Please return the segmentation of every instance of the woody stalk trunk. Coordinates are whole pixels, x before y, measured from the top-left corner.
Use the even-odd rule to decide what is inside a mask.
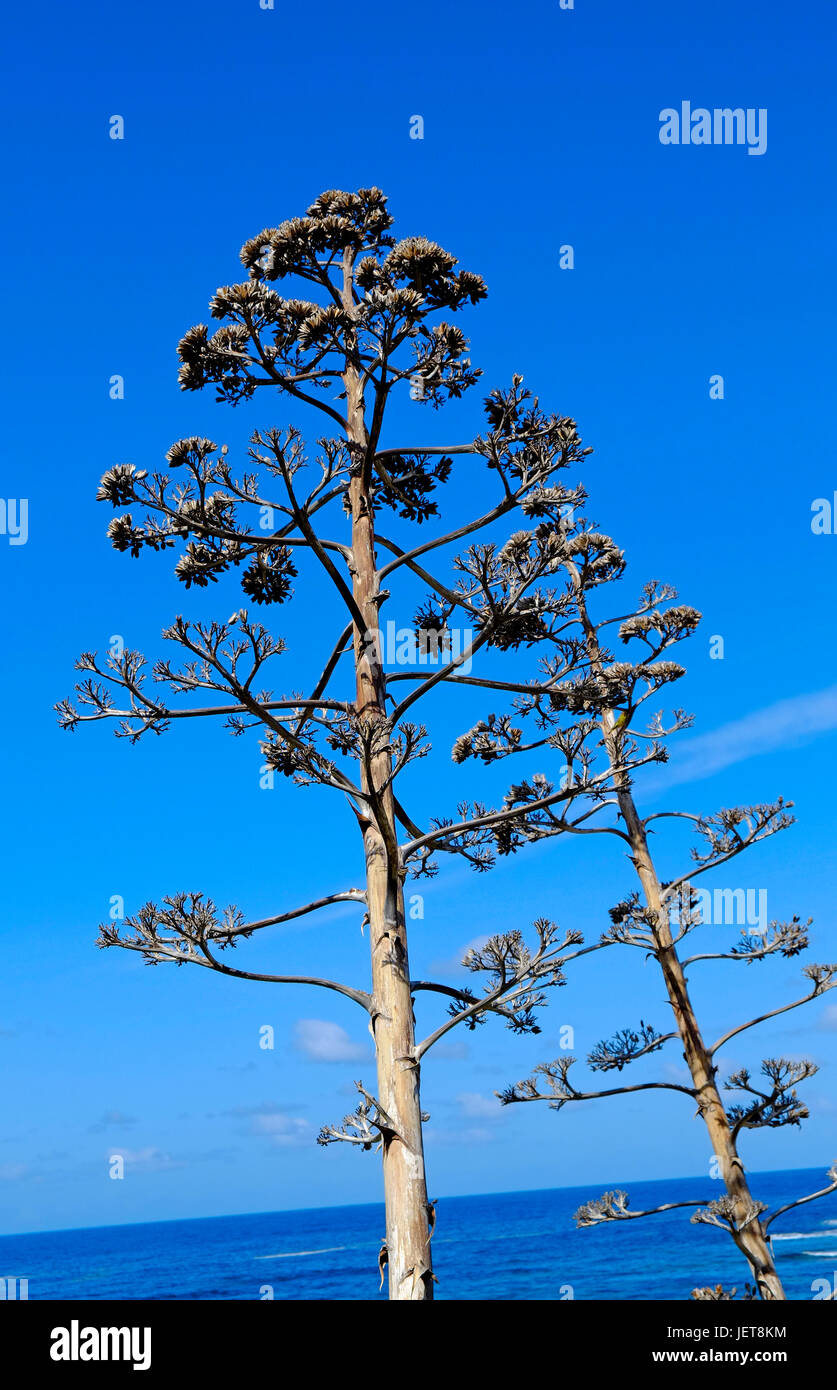
[[[645,827],[636,807],[627,774],[615,772],[623,761],[620,751],[621,734],[616,723],[618,712],[606,708],[602,713],[601,725],[607,757],[614,774],[618,804],[631,845],[631,857],[652,922],[651,929],[661,970],[683,1048],[683,1053],[698,1099],[699,1112],[709,1135],[727,1192],[735,1205],[734,1241],[748,1261],[761,1297],[765,1300],[785,1300],[786,1296],[778,1275],[767,1236],[761,1224],[716,1080],[717,1069],[701,1033],[689,994],[688,986],[671,932],[669,906],[649,848]],[[569,566],[591,669],[601,675],[604,665],[595,627],[588,614],[583,588],[577,570]]]
[[[403,886],[391,783],[392,761],[388,738],[380,736],[386,723],[386,682],[377,640],[380,601],[371,495],[371,464],[376,442],[367,431],[357,341],[347,333],[345,382],[348,440],[355,467],[349,490],[352,522],[353,594],[366,631],[354,630],[357,711],[368,752],[361,768],[361,787],[369,802],[370,814],[361,824],[364,842],[372,980],[371,1026],[377,1057],[377,1100],[389,1123],[381,1130],[386,1212],[386,1254],[390,1300],[431,1301],[433,1286],[420,1100],[420,1068],[415,1056],[415,1027],[410,982]],[[344,253],[342,299],[346,313],[354,316],[352,252]]]

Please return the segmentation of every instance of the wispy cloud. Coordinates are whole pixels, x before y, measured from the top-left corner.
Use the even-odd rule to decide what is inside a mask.
[[[371,1047],[357,1042],[340,1026],[328,1021],[316,1019],[304,1019],[298,1021],[294,1030],[294,1047],[311,1060],[318,1062],[336,1062],[369,1061],[371,1057]]]
[[[0,1165],[0,1182],[9,1182],[18,1181],[30,1176],[31,1171],[28,1165],[20,1163],[8,1163]]]
[[[466,1146],[475,1146],[498,1141],[502,1131],[490,1127],[474,1125],[470,1126],[459,1124],[452,1128],[438,1127],[433,1130],[432,1141],[434,1146],[448,1145],[453,1146],[460,1151]]]
[[[463,969],[462,960],[469,950],[480,950],[490,938],[488,934],[483,934],[472,939],[459,948],[455,954],[449,957],[434,959],[430,964],[429,970],[436,974],[448,974],[459,972]]]
[[[251,1133],[269,1138],[272,1143],[280,1147],[294,1147],[311,1142],[311,1124],[299,1116],[292,1116],[282,1112],[277,1111],[263,1113],[253,1117]]]
[[[114,1157],[119,1156],[124,1160],[126,1168],[146,1172],[157,1172],[180,1168],[185,1166],[183,1160],[174,1159],[171,1155],[154,1146],[147,1146],[136,1150],[121,1147],[107,1154],[107,1159],[110,1163]]]
[[[135,1118],[124,1114],[118,1110],[114,1109],[106,1111],[99,1121],[89,1127],[88,1132],[95,1133],[112,1128],[129,1128],[137,1123]]]
[[[702,779],[749,758],[781,748],[796,746],[837,727],[837,685],[822,690],[796,696],[775,703],[690,740],[678,747],[673,743],[671,760],[660,780],[660,785],[670,786]]]
[[[460,1061],[467,1059],[469,1055],[469,1048],[467,1043],[460,1041],[449,1043],[439,1043],[433,1046],[432,1056],[435,1061],[445,1060]]]
[[[462,1092],[457,1097],[457,1102],[465,1118],[483,1120],[487,1119],[498,1120],[502,1113],[502,1108],[496,1097],[484,1095],[477,1092]]]
[[[274,1145],[281,1147],[295,1147],[312,1142],[312,1128],[310,1122],[298,1115],[293,1115],[270,1104],[266,1104],[250,1107],[239,1107],[224,1113],[237,1119],[246,1120],[247,1124],[243,1132],[252,1136],[268,1138]]]

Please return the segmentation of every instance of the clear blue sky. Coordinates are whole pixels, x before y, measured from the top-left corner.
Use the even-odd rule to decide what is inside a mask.
[[[263,398],[240,412],[177,390],[175,345],[219,285],[241,277],[238,246],[265,226],[301,212],[323,188],[380,185],[403,234],[428,234],[486,277],[490,296],[466,321],[488,387],[521,370],[549,408],[573,415],[594,451],[587,475],[595,515],[629,552],[631,588],[662,577],[706,615],[676,697],[698,716],[664,777],[641,803],[703,811],[785,795],[795,800],[799,825],[748,855],[714,885],[768,890],[769,916],[815,916],[815,960],[837,958],[833,897],[837,688],[833,636],[837,536],[811,534],[811,503],[837,489],[833,419],[833,9],[825,3],[614,3],[473,3],[372,13],[332,3],[261,10],[256,0],[18,7],[10,12],[1,97],[6,144],[4,497],[29,498],[29,543],[0,546],[6,654],[2,676],[4,901],[0,1006],[0,1223],[6,1232],[378,1199],[376,1158],[312,1143],[318,1127],[352,1108],[352,1078],[374,1076],[361,1014],[319,993],[234,982],[201,970],[146,969],[133,954],[95,951],[96,928],[117,893],[129,909],[177,888],[199,888],[258,917],[357,882],[356,838],[334,807],[290,786],[259,790],[255,747],[194,726],[132,748],[102,726],[62,735],[50,707],[71,689],[74,656],[117,635],[153,656],[173,614],[226,616],[241,601],[232,581],[204,597],[177,586],[168,558],[117,556],[104,538],[109,511],[93,499],[100,474],[118,460],[154,469],[175,437],[201,433],[240,446],[251,428],[288,419],[283,402]],[[684,1098],[624,1098],[554,1114],[539,1106],[497,1109],[491,1092],[557,1052],[560,1026],[573,1026],[577,1054],[638,1017],[668,1027],[661,985],[650,964],[615,950],[579,964],[544,1016],[542,1037],[518,1039],[492,1023],[429,1058],[423,1074],[433,1195],[582,1183],[708,1173],[707,1141]],[[457,979],[453,963],[466,942],[547,915],[595,936],[632,880],[616,849],[599,841],[540,847],[480,879],[455,866],[425,887],[425,917],[412,934],[413,972]],[[805,1090],[814,1116],[803,1129],[747,1136],[743,1152],[754,1168],[826,1165],[837,1157],[837,1008],[824,1000],[737,1041],[728,1068],[781,1052],[814,1056],[823,1069]],[[259,937],[245,948],[252,967],[292,972],[321,967],[363,984],[368,949],[351,911]],[[692,981],[708,1034],[800,993],[798,960],[752,966],[694,966]],[[681,103],[768,109],[768,152],[660,145],[659,112]],[[447,748],[485,707],[444,708],[429,781],[414,793],[424,813],[450,811],[464,788]],[[480,428],[480,388],[438,417],[401,406],[392,442],[468,439]],[[275,617],[303,674],[316,664],[327,637],[311,614],[318,588]],[[319,814],[332,832],[325,865],[313,847]],[[109,1154],[128,1155],[125,1181],[108,1179]],[[125,401],[108,400],[111,374],[125,376]],[[260,1025],[275,1026],[275,1051],[258,1049]],[[110,115],[125,117],[125,141],[108,139]],[[573,244],[575,269],[559,270],[558,247]],[[724,375],[725,400],[709,400],[711,375]],[[725,659],[709,660],[712,634],[724,636]],[[408,138],[414,114],[425,118],[424,140]],[[499,795],[507,768],[483,784]],[[683,865],[674,842],[663,867]]]

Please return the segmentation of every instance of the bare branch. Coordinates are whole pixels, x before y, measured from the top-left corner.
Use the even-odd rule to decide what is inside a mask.
[[[779,1208],[770,1215],[763,1223],[765,1229],[779,1216],[797,1207],[825,1196],[837,1191],[837,1163],[828,1170],[828,1176],[832,1181],[828,1186],[818,1191],[797,1199]]]
[[[612,1221],[632,1220],[680,1208],[703,1206],[702,1200],[690,1200],[667,1203],[651,1209],[636,1211],[629,1210],[629,1195],[623,1190],[618,1189],[605,1192],[601,1197],[584,1204],[574,1213],[574,1219],[578,1228],[590,1227]]]
[[[837,985],[837,979],[832,978],[837,974],[837,963],[827,965],[811,965],[804,968],[803,973],[813,981],[813,988],[808,994],[788,1004],[760,1015],[732,1029],[720,1038],[707,1050],[712,1057],[729,1041],[740,1033],[765,1021],[801,1006],[820,996]]]

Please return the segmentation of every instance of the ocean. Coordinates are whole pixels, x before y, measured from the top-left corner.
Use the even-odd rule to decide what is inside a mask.
[[[280,1300],[382,1299],[376,1262],[383,1233],[383,1206],[372,1204],[79,1229],[0,1237],[0,1278],[27,1278],[29,1299]],[[711,1227],[690,1225],[691,1209],[578,1231],[571,1220],[575,1208],[601,1192],[599,1184],[582,1187],[439,1199],[433,1249],[438,1298],[449,1300],[686,1300],[695,1285],[744,1285],[748,1271],[727,1235]],[[810,1299],[837,1281],[837,1193],[781,1216],[771,1229],[780,1272],[791,1299]],[[625,1184],[634,1210],[669,1202],[720,1195],[720,1185],[705,1178]],[[753,1191],[773,1208],[827,1185],[823,1169],[752,1174]]]

